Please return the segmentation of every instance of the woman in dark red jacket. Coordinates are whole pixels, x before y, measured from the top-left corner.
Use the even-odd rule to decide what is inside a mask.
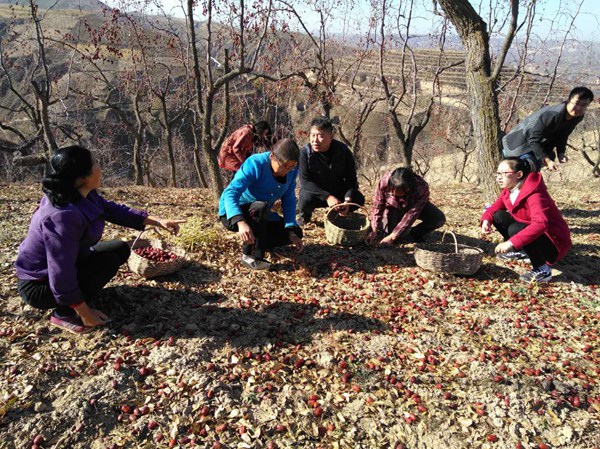
[[[528,282],[549,282],[551,278],[551,266],[565,255],[572,245],[569,228],[548,192],[540,172],[529,173],[529,167],[522,159],[511,157],[503,160],[499,165],[497,175],[498,182],[503,189],[499,198],[484,213],[481,219],[481,229],[484,234],[489,234],[492,230],[492,224],[503,236],[505,241],[496,246],[495,251],[501,259],[529,258],[533,267],[531,271],[520,276],[521,280]]]

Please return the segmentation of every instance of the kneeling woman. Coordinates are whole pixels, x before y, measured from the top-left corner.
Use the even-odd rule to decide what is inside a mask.
[[[530,172],[529,166],[521,159],[511,157],[503,160],[499,165],[497,176],[498,182],[503,189],[499,198],[484,213],[481,219],[481,229],[484,234],[490,233],[493,225],[502,235],[506,241],[496,246],[495,251],[501,259],[522,258],[518,252],[523,251],[530,260],[533,267],[531,271],[520,276],[521,280],[528,282],[549,282],[551,278],[551,266],[565,255],[572,245],[568,226],[548,192],[540,172]]]
[[[42,184],[45,195],[32,218],[27,236],[20,246],[15,264],[18,280],[18,290],[25,303],[40,309],[55,309],[49,319],[52,324],[74,333],[82,333],[108,321],[108,317],[102,312],[89,307],[88,302],[95,297],[117,272],[120,266],[127,261],[131,250],[125,241],[100,242],[106,221],[140,230],[146,225],[160,225],[176,233],[182,220],[163,220],[134,209],[105,200],[96,190],[101,184],[101,170],[90,151],[79,146],[71,146],[56,150],[51,159],[52,173],[43,179]]]

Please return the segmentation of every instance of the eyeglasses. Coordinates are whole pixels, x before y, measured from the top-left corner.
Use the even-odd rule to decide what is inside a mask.
[[[517,172],[514,171],[507,171],[503,172],[496,172],[496,176],[498,177],[500,176],[505,177],[509,174],[513,174]]]

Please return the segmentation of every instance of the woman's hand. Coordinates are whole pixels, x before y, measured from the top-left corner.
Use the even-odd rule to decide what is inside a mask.
[[[496,254],[509,252],[510,251],[514,248],[512,243],[508,240],[499,244],[495,247],[495,252]]]
[[[379,244],[382,245],[392,245],[394,242],[395,237],[393,233],[391,233],[380,241]]]
[[[492,227],[489,221],[487,220],[485,220],[482,222],[481,229],[482,234],[488,234],[492,232]]]
[[[176,235],[177,235],[180,229],[180,228],[179,224],[184,223],[188,220],[172,219],[159,219],[158,224],[162,227],[168,230],[171,234]]]
[[[81,319],[84,325],[88,327],[94,327],[105,324],[110,321],[107,315],[100,311],[89,307],[84,301],[83,303],[79,305],[74,307],[75,310]]]
[[[242,242],[246,244],[253,244],[255,240],[254,237],[252,230],[248,224],[244,221],[240,221],[237,223],[238,227],[238,231],[237,233]]]
[[[377,243],[378,237],[378,232],[376,231],[370,231],[367,235],[365,240],[367,244],[374,245]]]
[[[289,235],[289,239],[296,249],[298,253],[302,252],[303,248],[303,242],[301,238],[297,236],[294,232],[290,232]]]
[[[180,229],[179,224],[186,222],[188,220],[174,219],[164,219],[154,216],[148,215],[144,221],[144,225],[155,226],[157,225],[169,231],[172,235],[177,235]]]

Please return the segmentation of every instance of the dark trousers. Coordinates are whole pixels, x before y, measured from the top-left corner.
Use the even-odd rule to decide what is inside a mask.
[[[326,201],[321,199],[313,193],[307,191],[302,188],[299,193],[299,197],[297,207],[298,216],[302,218],[305,222],[309,222],[315,209],[329,207]],[[361,192],[355,191],[352,196],[350,202],[358,204],[362,206],[365,204],[365,197]],[[357,210],[356,206],[350,207],[350,211]],[[344,197],[337,197],[340,201],[344,202]]]
[[[245,220],[252,230],[255,240],[253,244],[243,244],[243,254],[252,256],[258,259],[263,259],[266,251],[275,247],[289,245],[291,242],[289,238],[289,233],[290,229],[285,229],[285,224],[282,217],[276,221],[268,221],[270,210],[265,202],[257,201],[255,202],[242,205],[241,209]],[[224,216],[220,216],[220,220],[224,227],[230,231],[235,232],[239,231],[237,223],[233,223]],[[296,226],[293,230],[296,235],[301,238],[303,237],[302,230]]]
[[[410,234],[414,241],[419,242],[423,241],[424,236],[432,231],[441,227],[445,224],[446,220],[445,214],[441,210],[431,203],[427,202],[417,219],[422,221],[421,222],[406,232],[403,236],[398,236],[401,238],[406,236],[406,234]],[[384,235],[389,235],[394,229],[404,216],[405,212],[399,209],[394,208],[390,208],[386,216],[383,221],[384,231]]]
[[[99,243],[93,247],[89,255],[78,260],[76,266],[79,286],[84,296],[80,299],[87,302],[97,296],[102,289],[115,275],[121,265],[127,261],[130,253],[130,249],[127,243],[122,241],[108,241]],[[22,280],[18,279],[18,291],[24,302],[35,308],[42,309],[56,309],[62,316],[75,313],[71,307],[58,304],[50,288],[48,280],[38,281]]]
[[[552,263],[556,260],[558,253],[557,249],[549,238],[544,233],[535,240],[521,249],[529,256],[532,266],[536,268],[549,262]],[[519,232],[528,225],[516,221],[506,210],[501,210],[494,213],[493,218],[493,224],[500,234],[504,237],[505,241]]]

